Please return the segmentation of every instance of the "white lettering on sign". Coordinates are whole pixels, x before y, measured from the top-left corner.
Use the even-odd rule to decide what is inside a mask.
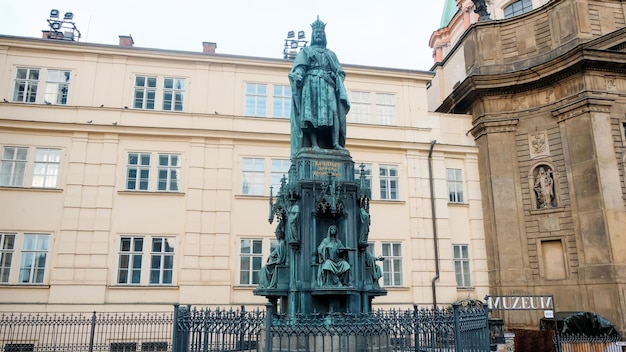
[[[553,298],[552,296],[486,296],[487,303],[490,310],[554,310]]]

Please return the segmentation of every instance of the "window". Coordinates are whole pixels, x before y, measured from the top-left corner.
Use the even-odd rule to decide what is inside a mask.
[[[156,106],[161,106],[163,111],[184,111],[184,99],[186,80],[183,78],[172,78],[170,77],[162,78],[155,76],[136,75],[135,78],[135,83],[133,99],[133,108],[138,109],[154,110]],[[159,88],[161,92],[161,100],[157,102]]]
[[[61,149],[41,148],[37,148],[36,150],[33,173],[32,187],[51,188],[56,188],[60,165],[61,153]]]
[[[447,173],[447,181],[449,197],[449,203],[464,203],[463,194],[463,190],[462,173],[461,169],[455,169],[450,168],[446,169]]]
[[[274,87],[273,102],[273,117],[289,118],[291,111],[291,89],[289,86],[275,85]]]
[[[180,192],[180,186],[181,155],[174,153],[163,153],[156,156],[158,165],[152,165],[151,161],[152,157],[152,153],[148,152],[130,152],[127,157],[126,190],[131,191],[148,191],[153,190],[165,192]],[[157,179],[151,179],[149,175],[157,175]]]
[[[0,233],[0,283],[9,283],[9,277],[12,264],[12,260],[14,252],[15,244],[16,234],[12,233]]]
[[[143,277],[149,276],[148,284],[152,285],[171,285],[173,281],[174,251],[174,237],[128,236],[123,236],[120,240],[117,283],[127,285],[139,285],[145,283]],[[147,250],[144,245],[144,240],[150,244],[149,254],[143,255]],[[145,269],[149,266],[144,264],[145,259],[150,261],[149,268]],[[149,270],[149,273],[144,274],[145,270]]]
[[[278,190],[280,189],[282,176],[285,176],[288,180],[288,175],[291,163],[290,160],[280,159],[272,159],[271,164],[271,185],[273,188],[274,194],[277,194]]]
[[[25,234],[22,246],[21,261],[19,275],[19,283],[39,284],[44,283],[46,265],[49,242],[49,235],[45,234]]]
[[[47,73],[46,85],[45,90],[45,98],[44,102],[47,104],[56,104],[63,105],[67,104],[67,100],[69,88],[70,76],[70,71],[55,70],[49,69]]]
[[[379,169],[380,195],[380,199],[385,200],[399,200],[398,187],[398,170],[396,166],[386,165],[380,165]]]
[[[262,247],[262,239],[241,239],[240,246],[241,244],[240,253],[240,285],[254,285],[258,284],[258,273],[261,268],[263,256]]]
[[[34,344],[24,343],[9,343],[4,346],[4,352],[33,352],[34,350]]]
[[[30,183],[31,187],[46,188],[57,188],[60,168],[60,164],[62,151],[56,148],[36,148],[33,159],[30,159],[29,147],[3,146],[2,159],[0,163],[0,186],[24,187],[24,185]],[[25,179],[29,175],[28,181]]]
[[[152,238],[151,260],[150,275],[150,284],[172,284],[173,272],[174,250],[173,246],[171,244],[171,239],[160,237]]]
[[[16,71],[16,75],[13,99],[14,102],[34,103],[36,102],[39,79],[40,69],[28,68],[18,68]]]
[[[362,164],[364,173],[366,186],[371,190],[372,184],[372,165],[370,164]],[[355,177],[354,175],[355,181],[358,185],[359,184],[361,175],[361,166],[359,165],[360,166],[354,168],[355,172]]]
[[[178,78],[164,78],[163,101],[163,111],[183,111],[183,104],[185,84],[185,80]]]
[[[508,6],[504,8],[504,18],[508,18],[523,14],[532,10],[532,0],[520,0],[514,2]]]
[[[126,190],[148,190],[150,163],[150,153],[128,153]]]
[[[137,351],[137,343],[133,342],[112,342],[110,345],[110,351],[113,352],[132,352]]]
[[[396,125],[396,103],[394,94],[376,93],[376,123],[383,125]]]
[[[460,244],[462,245],[453,245],[453,257],[457,287],[462,288],[470,288],[471,286],[470,274],[469,259],[469,254],[468,245]]]
[[[157,77],[141,76],[135,76],[135,84],[134,103],[133,107],[136,109],[147,109],[152,110],[155,108],[155,104],[157,81]]]
[[[265,177],[264,159],[260,158],[243,158],[242,163],[242,194],[247,195],[264,195]]]
[[[245,116],[254,116],[263,117],[267,116],[266,108],[267,100],[267,84],[246,83],[245,100]]]
[[[163,352],[168,351],[168,342],[162,341],[158,341],[156,342],[142,342],[141,345],[141,351],[159,351]]]
[[[160,191],[178,191],[179,187],[178,183],[180,171],[180,156],[177,154],[159,154],[158,181],[158,185],[157,189]]]
[[[350,122],[357,123],[370,123],[371,110],[370,93],[368,92],[353,91],[351,94],[350,106],[351,105],[349,113]]]
[[[401,243],[388,243],[382,242],[382,256],[384,257],[383,266],[383,284],[386,286],[403,286],[402,273],[402,258]]]
[[[4,147],[0,168],[0,186],[14,186],[19,187],[23,186],[29,148],[25,147]]]

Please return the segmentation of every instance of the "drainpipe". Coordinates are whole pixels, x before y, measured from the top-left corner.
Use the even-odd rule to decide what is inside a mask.
[[[433,168],[432,163],[432,154],[434,146],[437,141],[432,139],[428,156],[429,168],[430,195],[431,197],[432,224],[433,230],[433,238],[435,261],[435,276],[433,277],[431,282],[432,286],[433,308],[437,309],[436,282],[440,278],[439,264],[438,238],[437,234],[435,201],[434,188]]]

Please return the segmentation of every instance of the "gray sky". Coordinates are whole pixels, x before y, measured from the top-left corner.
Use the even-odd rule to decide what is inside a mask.
[[[76,25],[82,34],[81,42],[117,44],[119,35],[132,35],[136,47],[144,47],[201,52],[203,41],[217,42],[217,53],[276,58],[281,58],[285,38],[288,31],[304,30],[310,40],[311,24],[318,15],[325,24],[329,48],[335,51],[341,63],[386,67],[427,70],[432,66],[432,50],[427,46],[430,36],[439,26],[444,0],[255,0],[109,0],[105,1],[85,0],[0,0],[0,34],[30,37],[41,37],[41,31],[48,28],[47,20],[51,8],[59,9],[62,17],[65,12],[73,12]]]

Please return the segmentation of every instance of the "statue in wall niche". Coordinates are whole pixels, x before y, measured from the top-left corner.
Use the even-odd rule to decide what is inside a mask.
[[[298,223],[300,215],[300,208],[297,202],[295,200],[287,210],[287,230],[286,228],[287,236],[287,241],[291,243],[299,241],[299,236]]]
[[[487,10],[486,0],[472,0],[475,6],[474,12],[479,15],[479,21],[491,19],[489,17],[490,15]]]
[[[326,48],[327,43],[325,31],[325,24],[318,18],[312,25],[311,45],[301,49],[295,59],[291,70],[288,76],[292,91],[291,128],[291,153],[292,159],[301,148],[345,149],[346,137],[346,115],[350,108],[344,83],[345,74],[334,52]]]
[[[379,280],[383,275],[382,269],[376,263],[376,261],[382,261],[385,259],[381,256],[375,257],[369,250],[365,252],[366,258],[366,267],[369,267],[371,275],[373,286],[376,288],[380,288],[379,284]]]
[[[337,226],[331,225],[328,229],[327,235],[319,245],[317,249],[319,266],[317,282],[319,287],[336,287],[349,286],[349,272],[351,267],[347,260],[348,251],[353,250],[344,246],[342,242],[337,237]]]
[[[278,242],[277,246],[272,251],[269,256],[265,265],[260,270],[258,274],[259,276],[259,282],[258,286],[261,288],[273,288],[277,287],[278,278],[277,269],[277,265],[284,265],[286,261],[286,253],[285,234],[282,223],[279,223],[275,231],[276,238]]]
[[[359,231],[359,242],[358,240],[360,246],[367,246],[368,242],[368,237],[370,229],[371,217],[366,205],[362,205],[360,208],[360,212],[359,216],[360,220]]]
[[[539,168],[539,172],[535,177],[534,189],[537,195],[537,200],[538,204],[537,206],[539,209],[550,208],[552,207],[552,200],[554,196],[552,170],[548,169],[546,170],[543,166]]]

